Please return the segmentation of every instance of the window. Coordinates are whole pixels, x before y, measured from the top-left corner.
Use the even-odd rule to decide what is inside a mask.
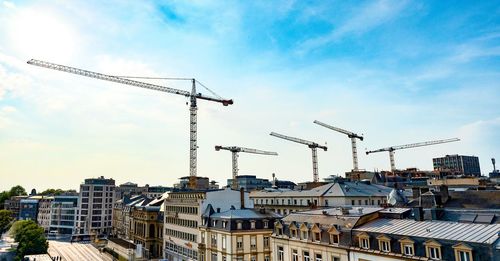
[[[330,244],[339,244],[339,235],[337,234],[330,234]]]
[[[255,229],[255,227],[256,221],[251,221],[251,229]]]
[[[217,245],[217,236],[216,234],[212,234],[211,237],[211,245],[214,247],[218,246]]]
[[[365,205],[368,205],[368,200],[365,200]]]
[[[321,233],[319,232],[315,232],[314,235],[314,241],[318,242],[321,241]]]
[[[304,230],[302,230],[301,233],[301,239],[303,240],[307,240],[308,238],[308,232]]]
[[[292,261],[299,261],[298,256],[298,251],[296,249],[292,249]]]
[[[270,261],[270,256],[266,255],[264,258],[264,261]]]
[[[466,251],[458,250],[457,253],[458,253],[458,257],[457,260],[460,261],[469,261],[473,260],[471,258],[471,253],[470,251]]]
[[[222,227],[225,228],[227,227],[227,221],[222,221]]]
[[[358,205],[362,205],[362,200],[358,200]]]
[[[250,259],[250,261],[256,261],[256,256],[254,255],[252,255]]]
[[[413,250],[413,245],[405,244],[403,244],[403,254],[408,256],[412,256],[414,255]]]
[[[331,261],[340,261],[340,257],[334,256],[333,255]]]
[[[217,253],[215,252],[216,253],[212,253],[211,257],[211,261],[217,261]]]
[[[464,243],[460,243],[453,246],[453,247],[455,254],[455,260],[458,261],[471,261],[473,260],[472,251],[473,250],[471,247]]]
[[[381,245],[380,243],[380,250],[384,252],[390,252],[390,246],[389,241],[380,241]]]
[[[297,230],[295,229],[291,229],[291,234],[292,238],[297,238]]]
[[[268,223],[270,223],[266,220],[264,220],[263,223],[264,228],[268,228]]]
[[[424,243],[426,250],[427,257],[433,260],[440,260],[441,258],[441,244],[436,241],[432,239],[430,239]]]
[[[277,254],[278,254],[277,258],[278,256],[278,261],[284,261],[284,250],[282,246],[278,246],[277,249],[278,249]]]
[[[263,240],[263,244],[265,248],[268,248],[270,244],[270,238],[268,236],[264,236]]]
[[[242,221],[237,221],[237,229],[242,229]]]
[[[307,251],[303,251],[303,261],[310,261],[310,259],[309,252]]]
[[[222,235],[221,238],[222,245],[222,249],[226,249],[226,235]]]
[[[257,248],[256,243],[256,236],[251,236],[250,240],[251,239],[250,245],[251,249],[255,249],[254,250]]]
[[[379,250],[383,252],[391,252],[390,243],[390,238],[384,235],[381,235],[377,237],[379,245]]]
[[[205,232],[201,232],[201,242],[204,243],[205,243]]]
[[[314,260],[318,261],[322,261],[322,255],[320,254],[316,254],[316,259]]]
[[[355,200],[352,200],[351,203],[351,205],[355,205]]]
[[[217,221],[215,220],[213,220],[213,227],[216,227],[217,223]]]
[[[362,233],[358,235],[359,241],[359,246],[364,249],[368,249],[370,248],[369,235],[363,232],[364,233]]]
[[[414,254],[414,241],[407,237],[405,237],[400,239],[401,251],[402,254],[408,256],[413,256]]]
[[[243,248],[243,237],[237,237],[237,246],[236,246],[238,250],[242,250]]]
[[[440,249],[436,247],[428,247],[428,257],[434,260],[439,260],[440,258]]]

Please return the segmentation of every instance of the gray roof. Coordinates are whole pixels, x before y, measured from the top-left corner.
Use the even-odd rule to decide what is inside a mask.
[[[341,208],[332,208],[290,213],[289,215],[282,219],[285,223],[289,223],[293,222],[298,223],[315,223],[326,226],[330,226],[334,224],[339,225],[346,228],[351,228],[355,226],[357,222],[362,216],[369,215],[373,213],[381,210],[383,208],[371,207],[354,207],[349,209],[349,213],[343,214]],[[362,212],[359,211],[361,208]]]
[[[456,241],[477,243],[492,244],[499,238],[498,232],[500,231],[500,224],[484,224],[462,223],[446,221],[417,221],[409,219],[379,219],[360,226],[352,230],[359,232],[370,232],[386,234],[392,234],[404,236],[431,238]]]
[[[261,212],[257,209],[233,209],[219,213],[215,213],[211,215],[211,218],[233,219],[256,219],[277,218],[281,218],[282,216],[274,212],[268,210],[267,209],[265,213],[259,213]]]
[[[319,196],[328,197],[358,197],[381,196],[387,196],[392,190],[392,188],[375,184],[368,184],[361,182],[342,182],[340,183],[331,183],[314,188],[315,189],[298,191],[300,190],[270,190],[254,191],[250,193],[250,197],[321,197]]]

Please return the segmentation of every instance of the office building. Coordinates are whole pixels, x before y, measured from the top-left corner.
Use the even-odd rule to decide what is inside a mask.
[[[37,221],[38,207],[38,200],[36,199],[27,198],[25,199],[21,199],[20,202],[19,216],[19,220],[32,220],[36,222]]]
[[[78,232],[79,234],[102,235],[111,233],[112,225],[112,214],[114,199],[115,180],[111,179],[105,179],[102,175],[102,177],[85,179],[84,184],[80,184],[79,205],[79,219],[77,224]]]
[[[454,154],[456,155],[447,155],[444,157],[437,158],[433,158],[433,162],[434,170],[448,172],[453,175],[459,175],[480,176],[481,174],[478,156],[468,156],[460,155]]]
[[[79,204],[79,195],[58,195],[60,196],[55,196],[51,202],[50,222],[49,231],[51,232],[55,232],[60,235],[71,235],[76,234],[76,226],[78,218]]]

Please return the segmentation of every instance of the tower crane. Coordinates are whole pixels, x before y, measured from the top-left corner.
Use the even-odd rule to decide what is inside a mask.
[[[234,146],[227,147],[225,146],[218,146],[218,145],[214,147],[216,151],[225,150],[231,151],[232,153],[232,175],[233,179],[232,188],[234,189],[238,189],[237,177],[238,175],[238,153],[240,152],[256,154],[267,155],[273,155],[277,157],[278,153],[274,152],[260,150],[249,148]]]
[[[317,161],[317,148],[320,148],[327,152],[327,147],[325,146],[320,145],[314,142],[301,139],[284,135],[273,132],[271,132],[270,135],[276,137],[294,142],[301,144],[307,145],[312,151],[313,174],[313,182],[319,182],[318,166]]]
[[[418,147],[434,145],[451,142],[460,141],[460,139],[456,138],[450,138],[452,139],[447,139],[431,141],[415,143],[403,145],[389,147],[366,152],[367,155],[371,153],[373,153],[387,151],[389,152],[390,161],[391,167],[391,171],[396,171],[394,155],[396,150],[406,149]]]
[[[363,136],[358,135],[352,132],[339,128],[323,123],[319,121],[316,120],[313,122],[319,125],[330,129],[346,135],[351,139],[352,150],[353,166],[353,171],[358,171],[358,165],[357,148],[356,139],[358,139],[363,142]]]
[[[197,174],[197,126],[197,101],[198,99],[221,103],[225,106],[233,104],[233,100],[229,99],[224,99],[220,97],[214,97],[206,96],[196,91],[196,79],[189,79],[192,84],[191,92],[172,88],[164,86],[147,83],[129,79],[123,77],[108,75],[72,67],[39,60],[31,59],[26,63],[32,65],[74,74],[87,77],[129,85],[148,89],[158,91],[185,96],[190,99],[190,164],[190,185],[193,186],[193,183]]]

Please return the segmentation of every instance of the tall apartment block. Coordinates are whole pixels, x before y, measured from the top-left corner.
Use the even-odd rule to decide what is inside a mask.
[[[79,201],[79,217],[77,227],[77,232],[80,234],[87,234],[96,235],[109,234],[112,229],[112,213],[114,201],[114,197],[115,181],[112,179],[107,179],[102,176],[102,177],[85,179],[84,184],[80,184]]]
[[[447,155],[444,157],[437,158],[433,158],[433,164],[434,170],[445,171],[450,172],[454,174],[474,176],[480,176],[481,174],[480,168],[479,161],[478,157],[474,156],[469,156],[454,154],[456,155]]]

